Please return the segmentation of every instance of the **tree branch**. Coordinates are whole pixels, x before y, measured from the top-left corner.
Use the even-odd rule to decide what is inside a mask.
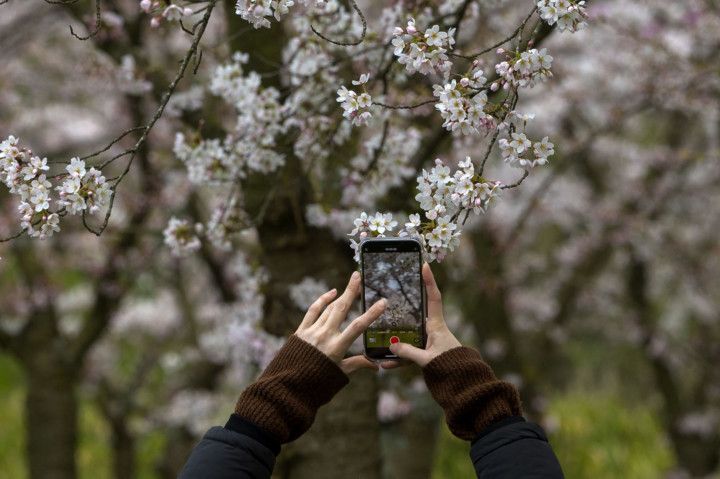
[[[126,166],[120,175],[116,178],[113,186],[107,211],[102,224],[97,230],[90,228],[87,229],[99,237],[107,227],[112,211],[118,187],[120,183],[128,173],[138,150],[146,141],[150,132],[162,115],[179,82],[184,76],[189,65],[196,53],[200,42],[203,36],[217,2],[217,0],[210,0],[199,27],[196,35],[188,51],[185,56],[175,77],[171,82],[161,100],[160,104],[155,112],[153,116],[143,129],[143,133],[134,146],[123,154],[113,158],[100,165],[99,169],[103,169],[120,156],[131,155]]]
[[[336,45],[343,46],[355,46],[361,44],[364,40],[366,36],[367,28],[367,22],[365,17],[355,0],[348,0],[352,7],[359,16],[361,20],[362,24],[362,31],[361,36],[358,40],[354,41],[348,42],[339,41],[331,39],[325,36],[315,29],[315,27],[311,25],[311,30],[318,36],[324,40]]]

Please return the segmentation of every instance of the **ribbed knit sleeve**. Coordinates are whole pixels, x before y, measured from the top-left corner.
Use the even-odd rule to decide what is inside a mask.
[[[489,425],[505,418],[522,414],[519,396],[516,388],[510,383],[498,380],[489,365],[484,362],[479,352],[468,347],[458,347],[443,353],[434,359],[423,368],[424,377],[431,394],[444,410],[448,426],[453,434],[465,440],[472,440]]]
[[[339,366],[316,348],[293,334],[271,362],[260,377],[242,393],[236,405],[235,413],[240,417],[262,428],[282,443],[293,441],[309,429],[313,422],[318,408],[327,403],[348,383],[348,379]]]

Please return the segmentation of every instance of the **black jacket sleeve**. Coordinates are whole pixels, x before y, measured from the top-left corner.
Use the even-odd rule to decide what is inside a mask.
[[[559,463],[543,431],[538,425],[526,422],[522,417],[515,416],[508,418],[489,427],[472,443],[470,454],[478,478],[485,479],[503,479],[507,478],[518,479],[532,478],[537,479],[560,479],[564,477]]]
[[[271,437],[267,432],[251,423],[240,418],[233,414],[225,427],[215,427],[210,429],[195,447],[179,475],[179,479],[263,479],[271,477],[276,457],[280,450],[280,443]]]

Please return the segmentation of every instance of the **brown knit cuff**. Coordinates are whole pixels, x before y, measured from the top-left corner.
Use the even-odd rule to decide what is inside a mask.
[[[329,402],[348,382],[348,378],[336,363],[316,348],[293,334],[267,367],[261,376],[242,393],[236,405],[235,414],[262,428],[271,434],[281,443],[287,443],[296,439],[310,428],[319,407]]]
[[[516,388],[510,383],[498,380],[489,365],[484,362],[479,352],[468,347],[458,347],[442,353],[423,368],[424,377],[431,394],[444,410],[447,423],[452,433],[462,439],[471,440],[487,427],[498,421],[511,416],[518,416],[522,414],[519,396]]]

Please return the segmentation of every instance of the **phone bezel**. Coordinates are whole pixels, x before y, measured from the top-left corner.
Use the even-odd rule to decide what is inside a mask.
[[[426,293],[422,273],[423,262],[422,251],[422,246],[418,240],[411,238],[371,238],[363,241],[360,245],[360,262],[362,278],[362,291],[361,295],[363,312],[366,311],[364,267],[364,260],[363,255],[367,252],[381,252],[385,253],[398,252],[416,252],[418,255],[418,269],[420,277],[422,309],[424,312],[421,322],[421,347],[425,348],[427,343],[425,326],[427,314],[427,308]],[[368,347],[367,340],[367,331],[363,333],[364,355],[374,361],[399,358],[386,347]]]

